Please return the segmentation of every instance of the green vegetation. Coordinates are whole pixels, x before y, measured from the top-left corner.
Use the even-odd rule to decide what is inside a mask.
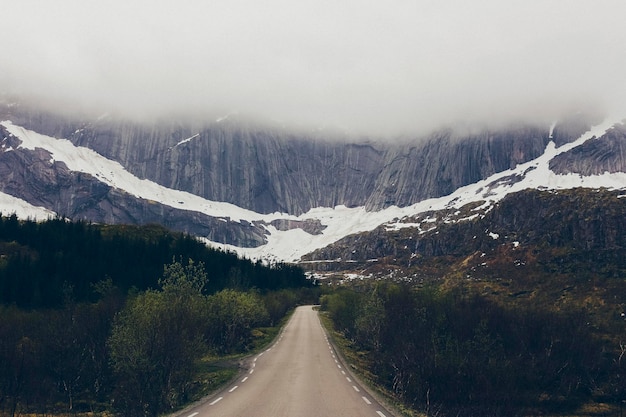
[[[99,295],[93,291],[93,286],[110,279],[113,286],[124,293],[134,288],[140,291],[157,288],[163,265],[180,258],[202,262],[210,276],[204,291],[210,293],[229,287],[244,291],[254,288],[262,291],[289,288],[298,288],[310,285],[300,269],[288,264],[277,264],[270,269],[261,263],[253,263],[238,258],[235,254],[209,248],[203,243],[188,235],[171,232],[157,225],[140,226],[108,226],[54,219],[44,222],[20,222],[15,216],[5,217],[0,216],[0,303],[11,304],[26,308],[58,308],[62,306],[69,290],[74,301],[95,301]]]
[[[390,393],[407,407],[434,416],[591,415],[589,404],[605,404],[598,409],[617,412],[620,401],[626,398],[626,361],[623,342],[626,326],[623,320],[615,320],[610,329],[605,322],[601,332],[589,312],[576,306],[556,309],[503,305],[483,296],[456,289],[450,290],[411,287],[404,284],[379,283],[359,288],[342,288],[322,296],[321,307],[332,320],[335,328],[343,337],[352,356],[367,378]]]
[[[276,334],[282,318],[299,303],[314,301],[317,297],[300,269],[285,265],[268,267],[239,259],[234,255],[209,249],[189,236],[171,233],[159,227],[104,227],[55,219],[44,223],[20,222],[14,217],[0,219],[0,285],[3,304],[0,304],[0,415],[94,414],[132,416],[155,416],[178,408],[201,397],[233,377],[238,370],[233,356],[250,352]]]

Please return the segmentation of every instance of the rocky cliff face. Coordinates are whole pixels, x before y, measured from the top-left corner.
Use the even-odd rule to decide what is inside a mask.
[[[364,206],[373,211],[392,205],[406,206],[424,199],[448,194],[458,188],[538,157],[551,139],[562,143],[572,141],[589,126],[589,120],[580,118],[558,127],[550,139],[548,127],[521,125],[496,131],[489,130],[460,136],[451,130],[442,130],[426,138],[406,139],[400,142],[352,141],[344,137],[329,138],[311,134],[294,133],[278,127],[268,127],[239,120],[205,124],[157,123],[148,125],[106,117],[98,119],[77,119],[15,106],[2,109],[1,116],[27,128],[47,135],[68,139],[77,145],[89,147],[106,157],[118,161],[138,177],[152,180],[167,187],[190,192],[211,200],[228,202],[262,213],[281,212],[300,214],[314,207],[355,206]]]
[[[84,220],[98,223],[115,224],[142,224],[157,223],[174,230],[186,232],[193,235],[202,236],[212,240],[243,247],[254,247],[266,242],[263,225],[232,221],[227,218],[215,218],[196,212],[176,209],[153,201],[138,198],[123,191],[109,186],[88,174],[69,170],[64,162],[54,161],[50,152],[40,149],[15,151],[21,142],[0,125],[0,190],[8,194],[17,196],[36,206],[46,207],[62,216],[75,220]]]
[[[566,174],[573,173],[585,176],[598,175],[605,173],[626,172],[626,127],[623,123],[615,126],[600,138],[588,141],[581,145],[569,151],[558,156],[551,161],[550,165],[550,169],[557,173]]]
[[[375,187],[366,204],[370,209],[379,209],[389,205],[406,206],[427,198],[443,196],[451,193],[458,188],[478,181],[498,172],[508,169],[537,157],[542,153],[550,139],[548,130],[527,126],[520,126],[504,131],[488,131],[458,138],[450,131],[441,132],[433,135],[425,140],[413,144],[391,145],[387,148],[382,163],[381,169],[376,177]]]

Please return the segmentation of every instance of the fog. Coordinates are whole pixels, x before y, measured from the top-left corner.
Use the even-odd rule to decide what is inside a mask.
[[[136,118],[162,117],[172,114],[216,118],[234,112],[299,127],[340,129],[360,134],[389,136],[422,133],[452,122],[500,124],[525,119],[548,123],[564,113],[589,108],[626,115],[626,27],[623,23],[626,5],[622,0],[572,1],[567,0],[485,1],[400,0],[389,2],[362,0],[215,0],[211,1],[181,0],[90,1],[86,0],[0,0],[2,35],[0,39],[0,91],[52,103],[55,107],[82,108],[120,112]]]

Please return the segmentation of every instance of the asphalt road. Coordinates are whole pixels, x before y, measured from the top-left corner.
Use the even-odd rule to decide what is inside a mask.
[[[228,387],[216,394],[203,404],[186,411],[179,417],[329,417],[333,416],[350,417],[392,417],[392,414],[379,405],[353,378],[336,355],[334,349],[328,341],[317,314],[311,306],[304,306],[297,309],[279,337],[271,347],[250,359],[247,371]]]

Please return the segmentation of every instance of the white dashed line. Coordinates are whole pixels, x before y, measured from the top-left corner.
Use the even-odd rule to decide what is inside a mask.
[[[218,397],[217,399],[210,403],[208,404],[211,406],[215,405],[216,404],[224,398],[222,397]]]
[[[232,387],[229,391],[229,393],[231,393],[237,389],[238,387],[239,386],[236,386]]]
[[[199,412],[195,412],[193,413],[186,417],[193,417],[199,414]]]
[[[241,381],[242,383],[246,382],[246,381],[248,378],[248,376],[244,377]]]
[[[325,336],[325,340],[326,340],[329,347],[329,349],[333,358],[338,365],[337,365],[339,369],[342,369],[341,365],[339,365],[333,350],[327,338]],[[367,405],[371,405],[372,403],[367,397],[363,396],[361,397],[363,400]],[[387,417],[384,413],[380,411],[376,411],[377,415],[380,417]],[[360,390],[356,385],[352,385],[353,389],[357,392],[360,392]],[[352,382],[351,378],[346,376],[346,380],[351,383]],[[346,372],[344,370],[340,370],[343,375],[346,375]]]
[[[249,374],[252,374],[254,371],[254,369],[251,369],[249,372]]]

